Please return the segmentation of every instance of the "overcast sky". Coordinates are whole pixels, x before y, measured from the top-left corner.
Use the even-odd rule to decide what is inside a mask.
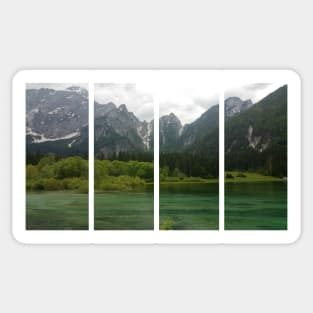
[[[207,86],[203,87],[201,86],[187,87],[171,85],[171,86],[166,85],[151,86],[139,84],[132,84],[97,84],[95,87],[95,98],[97,102],[104,104],[110,102],[114,102],[117,106],[121,104],[126,104],[128,110],[134,113],[140,120],[150,120],[154,118],[153,105],[154,101],[159,103],[160,111],[160,116],[166,115],[172,112],[179,117],[183,124],[191,122],[198,117],[211,106],[218,103],[218,92],[208,92]]]
[[[88,89],[88,84],[73,83],[68,84],[54,83],[30,83],[26,85],[26,89],[34,89],[47,88],[57,90],[64,90],[69,87],[74,86],[78,86],[86,89],[87,91]]]
[[[206,85],[200,86],[187,87],[183,86],[178,87],[170,88],[164,92],[160,98],[160,116],[166,115],[172,112],[181,120],[182,124],[191,123],[207,110],[214,105],[218,104],[219,100],[219,95],[217,90]]]
[[[253,103],[255,103],[259,101],[272,92],[276,90],[283,85],[279,84],[257,83],[256,84],[252,84],[241,86],[235,86],[228,88],[225,92],[225,98],[232,97],[238,97],[242,99],[242,100],[246,100],[250,99]]]
[[[98,103],[103,104],[107,103],[112,102],[117,106],[124,104],[127,106],[128,111],[132,112],[141,120],[145,120],[149,121],[153,119],[154,115],[153,106],[153,101],[154,97],[152,92],[139,87],[135,84],[131,83],[120,84],[110,83],[105,83],[101,84],[95,84],[95,89],[94,93],[95,99]]]

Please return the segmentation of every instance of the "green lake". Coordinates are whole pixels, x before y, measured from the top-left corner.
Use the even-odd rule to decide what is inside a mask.
[[[225,184],[225,230],[287,230],[287,182],[267,182],[265,183],[231,183]]]
[[[94,199],[95,203],[95,230],[154,230],[154,212],[153,208],[154,204],[153,191],[153,185],[148,185],[144,190],[128,192],[111,192],[95,193]]]
[[[88,194],[82,194],[64,191],[50,191],[46,192],[27,193],[26,198],[26,230],[88,230]]]
[[[218,209],[219,200],[218,189],[219,191],[218,183],[184,183],[178,184],[173,183],[169,184],[160,184],[160,229],[169,230],[217,230],[219,226],[219,207]]]
[[[287,182],[270,182],[260,183],[225,183],[225,230],[287,230]],[[188,183],[178,184],[160,184],[160,230],[217,230],[219,225],[218,200],[218,183]],[[27,193],[26,202],[26,229],[31,230],[88,230],[88,194],[82,194],[66,191],[45,192]],[[145,190],[128,192],[109,192],[95,193],[95,230],[153,230],[153,185],[149,185]]]

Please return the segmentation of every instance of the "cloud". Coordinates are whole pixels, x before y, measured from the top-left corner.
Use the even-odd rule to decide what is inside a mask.
[[[128,83],[122,84],[108,83],[95,85],[95,97],[96,101],[102,104],[112,102],[117,105],[126,104],[128,110],[132,112],[141,120],[152,120],[154,116],[153,106],[154,102],[159,105],[159,112],[160,116],[170,114],[171,112],[178,116],[183,124],[192,122],[213,105],[217,105],[219,97],[217,91],[210,91],[207,85],[201,85],[193,83],[187,86],[182,86],[173,82],[173,84],[159,84],[155,85],[146,83]]]
[[[199,117],[212,106],[218,104],[219,100],[219,94],[215,91],[210,91],[205,85],[202,89],[198,86],[194,88],[186,87],[187,88],[181,87],[174,92],[176,93],[171,93],[163,94],[164,101],[160,101],[159,110],[160,108],[160,116],[169,115],[167,114],[173,113],[178,116],[182,123],[183,124],[191,123]]]
[[[139,89],[136,84],[128,83],[122,84],[107,83],[103,84],[95,84],[95,99],[98,103],[103,104],[111,102],[118,106],[122,104],[126,105],[129,111],[133,112],[140,120],[149,120],[153,119],[154,112],[153,111],[153,94],[147,91]]]
[[[64,90],[69,87],[74,86],[81,87],[87,90],[88,90],[88,84],[74,83],[65,83],[67,84],[59,83],[29,83],[27,84],[26,85],[26,89],[36,89],[45,88],[57,90]]]
[[[254,83],[256,84],[252,84],[241,86],[233,86],[227,89],[225,93],[225,98],[232,97],[238,97],[242,99],[242,100],[246,100],[251,99],[253,103],[255,103],[259,101],[272,92],[276,90],[280,87],[281,87],[281,84],[265,83]]]

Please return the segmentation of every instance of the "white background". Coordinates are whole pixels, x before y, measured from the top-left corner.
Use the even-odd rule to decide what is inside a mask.
[[[0,159],[1,169],[0,246],[0,312],[233,312],[311,312],[313,308],[312,294],[313,262],[313,250],[312,151],[312,127],[313,101],[311,88],[313,84],[312,43],[310,32],[313,26],[311,1],[189,1],[64,1],[19,1],[13,0],[0,2],[0,36],[1,40],[0,59],[0,129],[2,136]],[[301,75],[303,91],[303,235],[294,245],[188,246],[29,246],[16,243],[11,234],[10,166],[11,162],[10,148],[11,144],[10,116],[11,102],[11,77],[19,69],[133,68],[293,68]]]

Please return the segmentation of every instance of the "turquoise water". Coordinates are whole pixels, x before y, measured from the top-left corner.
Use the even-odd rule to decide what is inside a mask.
[[[218,191],[219,189],[217,183],[192,183],[176,184],[160,184],[160,229],[169,230],[217,230],[219,225]]]
[[[287,230],[287,182],[267,182],[265,183],[233,183],[225,184],[225,230]],[[166,230],[218,230],[218,184],[204,184],[200,183],[160,185],[160,228]],[[88,195],[64,191],[50,192],[27,193],[26,214],[26,229],[31,230],[88,230]],[[153,185],[146,189],[138,192],[117,192],[95,193],[95,230],[153,230]]]
[[[233,183],[225,184],[225,230],[283,230],[287,229],[287,182],[267,182],[265,183]]]
[[[95,193],[95,230],[153,230],[154,226],[154,212],[153,208],[154,204],[153,195],[153,186],[150,186],[146,189],[141,191],[125,192],[113,192]]]
[[[50,191],[46,192],[27,193],[26,200],[26,230],[88,230],[88,194],[81,194],[64,191]]]

